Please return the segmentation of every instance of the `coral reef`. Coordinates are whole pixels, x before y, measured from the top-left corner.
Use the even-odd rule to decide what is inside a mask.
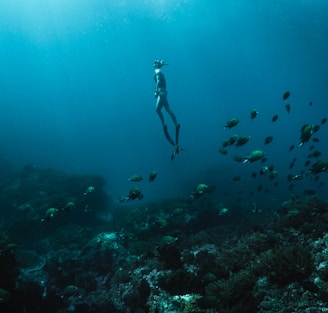
[[[53,170],[40,170],[28,165],[18,174],[11,171],[2,182],[4,187],[0,195],[0,201],[11,211],[2,215],[7,219],[0,233],[0,311],[6,313],[34,312],[61,313],[67,312],[78,313],[100,312],[113,313],[189,313],[318,312],[326,310],[328,301],[328,202],[314,197],[302,200],[291,199],[283,203],[275,213],[262,219],[244,211],[240,205],[222,212],[222,204],[207,195],[194,201],[187,199],[166,199],[135,208],[112,212],[112,218],[105,221],[98,216],[102,209],[109,208],[110,200],[103,191],[104,181],[98,176],[72,176]],[[57,209],[47,215],[49,208]]]

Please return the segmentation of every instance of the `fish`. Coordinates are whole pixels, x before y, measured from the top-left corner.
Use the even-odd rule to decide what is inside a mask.
[[[323,159],[314,163],[310,169],[309,168],[310,174],[311,174],[315,175],[328,170],[328,160]]]
[[[310,101],[309,104],[311,107],[313,105],[312,101]]]
[[[308,155],[308,158],[316,158],[322,155],[322,153],[320,151],[316,150],[314,152]]]
[[[264,166],[260,169],[259,173],[262,177],[264,175],[269,171],[269,167],[268,166]]]
[[[152,182],[156,179],[157,175],[157,171],[156,170],[152,170],[149,175],[149,181]]]
[[[309,166],[311,162],[312,161],[308,160],[304,163],[304,166]]]
[[[241,181],[242,179],[242,177],[240,176],[234,176],[232,179],[232,181]]]
[[[301,131],[300,141],[299,146],[303,146],[304,144],[305,143],[309,141],[311,137],[314,132],[314,125],[306,124],[302,126]]]
[[[271,165],[268,167],[270,172],[274,170],[274,165]]]
[[[134,187],[130,189],[129,193],[126,198],[126,201],[138,199],[140,200],[144,197],[140,188],[138,187]]]
[[[225,125],[224,126],[225,129],[231,129],[231,128],[236,126],[239,122],[239,119],[237,118],[232,118],[231,120],[227,121]]]
[[[234,135],[233,135],[222,143],[222,147],[226,147],[230,145],[233,145],[237,139],[238,137],[238,135],[236,134]]]
[[[233,158],[233,160],[240,163],[244,161],[244,158],[238,155],[234,155]]]
[[[276,114],[277,115],[273,115],[272,120],[272,122],[276,122],[277,121],[279,116]]]
[[[256,172],[252,172],[251,175],[254,179],[256,178],[257,174]]]
[[[0,288],[0,305],[7,303],[10,300],[11,296],[11,295],[6,289]]]
[[[219,217],[220,216],[227,214],[229,211],[229,209],[227,208],[221,208],[218,213]]]
[[[138,182],[142,180],[143,179],[142,176],[138,175],[133,175],[129,177],[128,180],[134,182]]]
[[[269,136],[265,138],[264,144],[268,144],[272,142],[273,138],[273,136]]]
[[[245,144],[250,140],[250,136],[240,136],[242,137],[238,138],[235,144],[235,146],[239,147],[244,145]]]
[[[271,170],[268,175],[269,179],[273,179],[277,177],[279,172],[276,170]]]
[[[196,185],[193,190],[192,194],[190,196],[191,199],[196,199],[200,197],[205,194],[208,188],[209,187],[205,184],[201,183],[197,185]]]
[[[83,194],[84,195],[89,195],[94,193],[95,191],[95,187],[94,186],[91,186],[87,187],[87,188]]]
[[[253,202],[252,207],[252,213],[260,213],[261,211],[262,210],[258,208],[260,207],[258,207],[256,202]]]
[[[286,104],[285,107],[286,110],[289,115],[291,109],[291,105],[290,104]]]
[[[117,201],[119,202],[117,203],[121,203],[124,202],[128,200],[128,197],[126,196],[121,196],[123,195],[119,196]]]
[[[317,143],[320,142],[319,138],[315,137],[312,139],[312,141]]]
[[[227,142],[229,146],[230,145],[233,145],[236,141],[238,137],[238,135],[236,134],[234,135],[233,135],[229,138]]]
[[[75,285],[68,285],[64,288],[63,293],[63,297],[68,297],[72,296],[80,294],[79,293],[79,288]]]
[[[252,109],[250,113],[250,117],[253,121],[254,117],[255,119],[258,114],[260,112],[256,109]]]
[[[56,216],[58,212],[58,209],[54,208],[49,208],[45,213],[44,218],[41,219],[42,222],[48,222]]]
[[[288,181],[292,181],[301,180],[303,179],[303,176],[300,174],[289,174],[287,178],[288,178]]]
[[[322,117],[321,124],[321,125],[325,124],[327,122],[327,118],[325,116],[323,119]]]
[[[69,203],[68,201],[62,209],[62,211],[70,211],[76,208],[76,203],[73,201],[69,201]]]
[[[289,91],[285,91],[283,94],[282,99],[285,100],[289,98],[290,94],[290,92]]]
[[[226,155],[228,153],[227,149],[226,149],[223,147],[219,149],[219,151],[222,155]]]
[[[267,160],[267,158],[265,157],[260,161],[263,163],[265,163]]]
[[[314,133],[319,131],[320,129],[320,125],[314,125],[313,130]]]
[[[292,144],[289,148],[289,151],[292,151],[293,150],[295,146],[293,145]]]
[[[308,189],[304,190],[304,193],[310,195],[315,195],[316,193],[316,191],[312,189]]]
[[[259,160],[263,159],[265,154],[263,150],[256,150],[252,151],[249,155],[245,157],[243,163],[252,163]]]

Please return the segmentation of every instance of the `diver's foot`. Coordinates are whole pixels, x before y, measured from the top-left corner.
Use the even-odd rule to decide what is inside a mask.
[[[174,149],[171,155],[171,160],[173,161],[176,155],[179,154],[180,150],[181,152],[181,149],[179,145],[175,145],[174,148]]]

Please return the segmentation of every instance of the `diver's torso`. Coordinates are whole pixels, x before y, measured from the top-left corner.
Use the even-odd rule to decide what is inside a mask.
[[[155,81],[158,82],[157,85],[158,88],[162,88],[166,89],[166,81],[165,77],[163,73],[159,72],[160,73],[156,73],[154,77]]]

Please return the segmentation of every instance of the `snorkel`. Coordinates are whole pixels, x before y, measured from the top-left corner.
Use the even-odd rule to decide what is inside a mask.
[[[157,59],[155,60],[153,65],[155,69],[160,69],[162,66],[167,65],[169,65],[163,60],[159,60]]]

